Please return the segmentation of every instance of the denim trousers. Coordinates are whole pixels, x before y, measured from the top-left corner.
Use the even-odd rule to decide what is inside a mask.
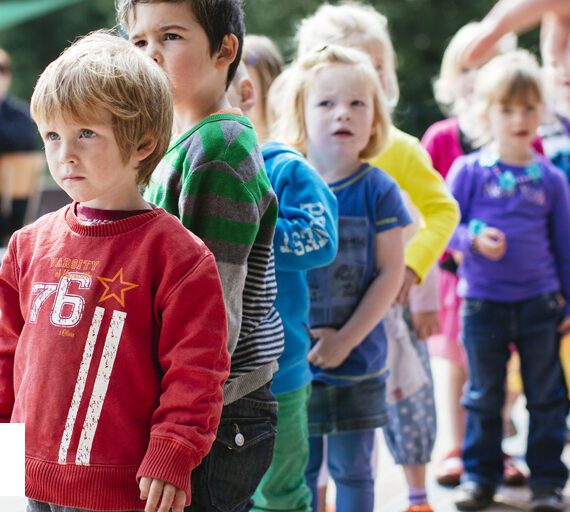
[[[542,487],[564,487],[569,472],[560,459],[565,441],[565,419],[568,408],[559,355],[560,339],[556,329],[562,315],[562,309],[554,293],[546,293],[527,300],[507,303],[467,298],[462,305],[463,338],[468,360],[469,378],[462,401],[467,410],[467,422],[463,453],[465,471],[464,481],[473,481],[493,489],[501,482],[503,469],[501,411],[504,403],[506,368],[510,353],[509,344],[514,343],[520,355],[521,371],[530,419],[526,458],[531,474],[529,481],[530,489]]]
[[[375,429],[365,431],[334,433],[326,435],[327,459],[328,468],[336,486],[336,512],[374,512],[374,477],[372,463],[372,456],[375,440]],[[309,441],[309,460],[306,472],[307,483],[312,492],[312,511],[317,512],[317,481],[323,458],[324,436],[310,436]]]
[[[93,511],[71,507],[67,507],[51,504],[29,499],[27,505],[26,512],[97,512]]]
[[[213,446],[210,452],[192,473],[191,480],[192,498],[191,505],[185,508],[185,512],[245,512],[251,510],[253,503],[251,497],[272,461],[275,439],[277,419],[277,402],[271,390],[271,382],[223,408],[221,420]]]
[[[336,386],[313,380],[308,409],[309,436],[319,436],[334,433],[372,430],[385,424],[388,420],[388,414],[386,400],[386,382],[380,378],[371,378],[359,382],[351,386]]]

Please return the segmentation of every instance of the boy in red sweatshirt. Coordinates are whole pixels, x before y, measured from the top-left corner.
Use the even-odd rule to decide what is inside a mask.
[[[222,408],[222,388],[229,371],[229,357],[226,346],[227,328],[221,285],[214,258],[205,245],[170,214],[145,202],[139,193],[167,148],[172,124],[172,105],[168,81],[159,67],[128,42],[105,33],[94,33],[73,44],[41,74],[32,98],[32,113],[44,142],[47,160],[53,179],[73,198],[73,203],[18,231],[11,239],[0,270],[0,421],[26,422],[26,494],[30,500],[27,512],[65,509],[75,511],[105,510],[179,512],[190,502],[190,474],[208,452],[214,440]]]

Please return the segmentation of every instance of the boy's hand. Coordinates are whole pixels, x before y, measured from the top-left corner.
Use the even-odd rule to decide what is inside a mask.
[[[315,329],[311,329],[311,333],[317,340],[317,341],[308,355],[309,362],[318,367],[324,369],[331,369],[336,368],[341,365],[348,356],[351,350],[350,344],[339,336],[337,330],[332,328],[319,328]]]
[[[186,499],[186,493],[181,489],[177,488],[173,485],[161,480],[155,479],[148,477],[142,477],[139,482],[140,496],[140,500],[146,500],[145,512],[156,512],[159,504],[158,512],[170,512],[171,508],[173,512],[184,512],[184,506]]]
[[[409,305],[409,295],[411,287],[419,282],[419,278],[415,271],[408,267],[406,267],[403,282],[399,293],[397,298],[397,302],[405,306]]]
[[[424,312],[411,313],[412,323],[414,331],[419,341],[424,341],[432,335],[439,331],[439,311],[426,311]]]
[[[563,335],[569,334],[570,332],[570,316],[565,316],[558,326],[558,332],[562,334]]]
[[[506,251],[507,245],[506,238],[503,232],[496,228],[490,227],[486,227],[481,233],[474,238],[473,242],[474,250],[489,259],[495,261],[502,259]]]

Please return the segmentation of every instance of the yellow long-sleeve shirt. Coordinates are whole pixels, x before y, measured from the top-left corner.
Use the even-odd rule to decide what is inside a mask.
[[[460,218],[459,210],[456,202],[448,191],[442,178],[434,169],[429,155],[421,145],[418,139],[392,126],[387,147],[380,155],[371,159],[370,163],[388,173],[408,195],[421,214],[423,222],[415,235],[406,246],[405,258],[406,266],[412,269],[422,281],[444,250]]]

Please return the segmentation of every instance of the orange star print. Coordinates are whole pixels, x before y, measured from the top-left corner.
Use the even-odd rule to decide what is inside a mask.
[[[123,276],[123,268],[120,268],[113,278],[101,277],[98,276],[97,278],[105,288],[104,292],[98,302],[100,303],[112,298],[116,299],[122,307],[125,307],[124,298],[124,293],[140,285],[124,281]]]

